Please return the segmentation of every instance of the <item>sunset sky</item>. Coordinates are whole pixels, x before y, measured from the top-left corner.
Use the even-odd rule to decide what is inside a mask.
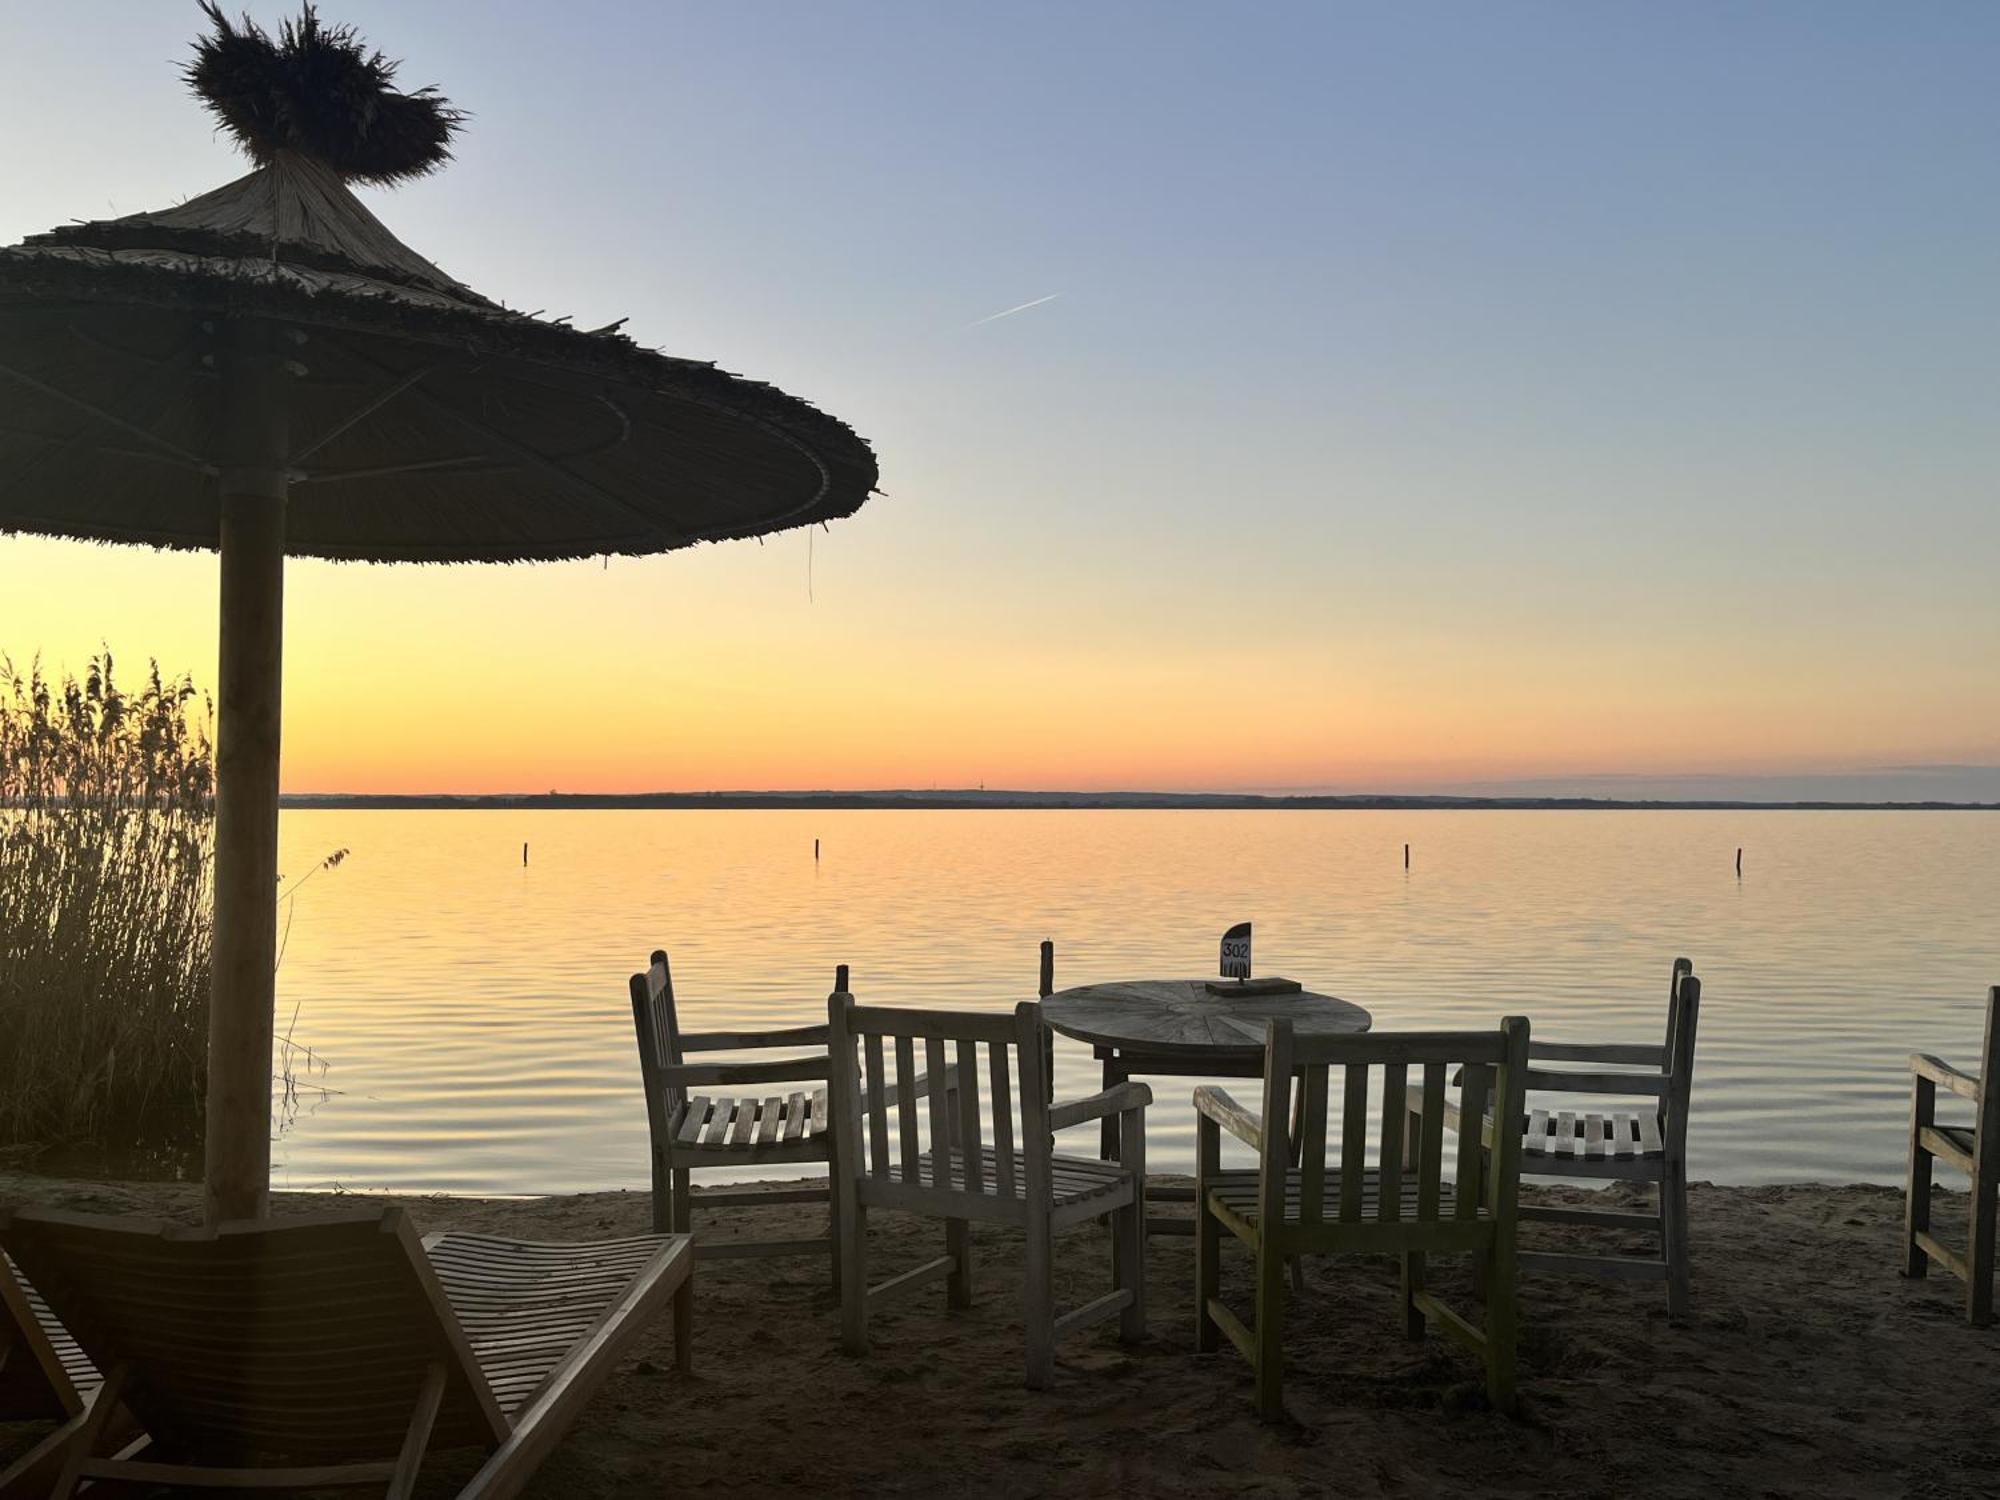
[[[1786,778],[1894,765],[2000,763],[2000,420],[1999,8],[1982,3],[1085,5],[330,0],[324,5],[476,116],[442,176],[366,200],[404,240],[487,295],[596,326],[625,315],[639,340],[773,382],[840,415],[876,445],[886,494],[831,530],[603,563],[437,569],[295,562],[289,571],[286,786],[289,790],[609,790],[908,786],[1402,789],[1606,776]],[[247,171],[175,76],[201,18],[192,0],[7,1],[0,64],[0,244],[66,221],[166,206]],[[98,646],[214,681],[215,558],[0,536],[0,652],[77,669]]]

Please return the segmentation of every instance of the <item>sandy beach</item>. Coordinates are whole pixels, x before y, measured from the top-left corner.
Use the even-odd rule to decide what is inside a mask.
[[[704,1261],[699,1268],[694,1377],[673,1376],[670,1325],[663,1319],[607,1385],[528,1491],[535,1496],[775,1495],[1198,1496],[1930,1497],[2000,1495],[2000,1437],[1991,1415],[2000,1379],[2000,1334],[1967,1328],[1950,1277],[1912,1284],[1896,1274],[1901,1192],[1878,1187],[1694,1185],[1696,1315],[1687,1327],[1671,1326],[1656,1285],[1537,1277],[1523,1282],[1522,1421],[1487,1412],[1473,1364],[1441,1339],[1407,1343],[1397,1328],[1394,1269],[1387,1261],[1314,1262],[1288,1320],[1290,1423],[1266,1428],[1251,1416],[1247,1368],[1232,1352],[1201,1359],[1192,1354],[1192,1241],[1159,1235],[1150,1244],[1151,1339],[1123,1348],[1106,1327],[1062,1346],[1055,1389],[1037,1395],[1021,1386],[1019,1238],[976,1226],[977,1306],[947,1317],[940,1288],[926,1289],[877,1317],[873,1354],[857,1361],[839,1354],[835,1300],[821,1261]],[[283,1195],[276,1212],[402,1201],[424,1229],[459,1227],[533,1238],[575,1239],[641,1232],[648,1217],[643,1193],[512,1200]],[[193,1219],[196,1188],[0,1177],[0,1200]],[[1087,1229],[1058,1242],[1058,1300],[1077,1301],[1103,1288],[1109,1250]],[[877,1266],[885,1271],[930,1254],[939,1226],[886,1213],[874,1215]],[[705,1234],[813,1233],[817,1208],[781,1207],[697,1218]],[[431,1492],[444,1494],[473,1467],[471,1455],[440,1455],[430,1463]],[[1224,1249],[1230,1298],[1247,1307],[1248,1258]],[[1940,1192],[1937,1222],[1953,1226],[1964,1199]],[[0,1427],[0,1455],[20,1445],[29,1429]],[[1577,1197],[1582,1190],[1528,1189],[1543,1202]]]

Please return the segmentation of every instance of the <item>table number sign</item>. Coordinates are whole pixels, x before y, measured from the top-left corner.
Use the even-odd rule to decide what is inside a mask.
[[[1248,980],[1251,974],[1252,954],[1252,923],[1245,922],[1234,925],[1223,934],[1220,951],[1220,974],[1225,979]]]

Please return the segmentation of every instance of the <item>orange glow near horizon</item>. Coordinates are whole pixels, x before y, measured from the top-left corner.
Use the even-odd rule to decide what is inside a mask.
[[[1714,635],[1566,635],[1529,616],[1463,622],[1421,618],[1332,647],[1341,625],[1221,608],[1178,637],[1169,611],[1135,619],[1118,601],[1088,609],[1066,601],[1073,578],[951,602],[920,581],[896,597],[856,586],[836,529],[822,544],[813,602],[805,598],[796,536],[633,562],[441,569],[292,564],[288,603],[285,786],[291,792],[606,792],[976,786],[1025,789],[1314,789],[1401,791],[1470,781],[1608,773],[1765,772],[1829,769],[1962,754],[1967,705],[1951,662],[1897,664],[1894,636],[1857,637],[1839,656],[1779,635],[1754,653]],[[102,641],[134,677],[147,655],[213,683],[213,557],[0,538],[8,583],[7,649],[41,652],[49,669],[76,669]],[[1867,696],[1847,690],[1861,673],[1878,683]]]

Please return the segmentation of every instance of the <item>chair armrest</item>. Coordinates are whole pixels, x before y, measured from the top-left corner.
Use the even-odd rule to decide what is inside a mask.
[[[1607,1043],[1603,1044],[1569,1043],[1531,1040],[1528,1053],[1530,1060],[1577,1062],[1650,1067],[1658,1070],[1666,1066],[1665,1048],[1658,1044]]]
[[[1671,1080],[1663,1074],[1547,1070],[1530,1066],[1525,1072],[1525,1087],[1529,1090],[1543,1089],[1561,1092],[1652,1096],[1656,1098],[1664,1097],[1671,1089]]]
[[[1224,1089],[1214,1086],[1202,1086],[1193,1092],[1193,1105],[1200,1116],[1215,1123],[1260,1153],[1263,1149],[1263,1127],[1260,1117],[1245,1109]]]
[[[908,1083],[909,1096],[913,1099],[928,1098],[932,1091],[929,1074],[919,1074]],[[899,1104],[903,1098],[904,1084],[890,1083],[882,1090],[881,1103],[885,1108]],[[947,1095],[955,1093],[958,1087],[958,1069],[956,1063],[946,1066],[943,1076],[943,1090]],[[873,1099],[864,1086],[860,1094],[860,1107],[865,1110],[870,1107]]]
[[[1050,1131],[1057,1132],[1085,1122],[1132,1109],[1143,1109],[1152,1103],[1152,1094],[1149,1086],[1140,1082],[1126,1081],[1093,1095],[1077,1100],[1051,1106],[1048,1115]]]
[[[1909,1059],[1910,1071],[1914,1076],[1924,1078],[1971,1102],[1978,1103],[1980,1099],[1981,1081],[1977,1076],[1966,1074],[1930,1054],[1912,1054]]]
[[[678,1037],[682,1052],[748,1049],[764,1047],[795,1046],[828,1046],[830,1039],[830,1028],[825,1022],[817,1025],[762,1031],[688,1033]]]
[[[828,1080],[831,1073],[831,1059],[823,1055],[766,1061],[683,1064],[665,1066],[658,1070],[657,1081],[663,1087],[717,1086],[786,1081]]]

